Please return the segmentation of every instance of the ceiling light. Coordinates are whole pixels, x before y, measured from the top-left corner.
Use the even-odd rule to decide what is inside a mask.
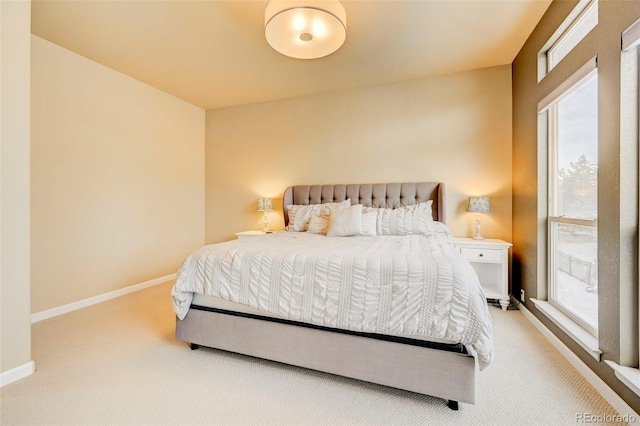
[[[346,12],[342,4],[336,0],[270,0],[265,10],[265,33],[268,43],[277,51],[284,55],[299,59],[313,59],[326,56],[334,52],[341,47],[346,38]]]

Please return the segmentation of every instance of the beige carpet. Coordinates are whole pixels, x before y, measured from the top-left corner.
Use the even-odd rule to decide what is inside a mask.
[[[174,339],[174,317],[170,307],[170,282],[81,310],[34,324],[32,350],[37,372],[33,375],[0,390],[0,421],[2,425],[94,425],[190,424],[211,425],[356,425],[428,425],[451,424],[486,425],[576,425],[576,414],[617,415],[614,410],[518,311],[504,311],[492,307],[496,352],[493,365],[479,374],[476,405],[462,404],[459,412],[449,410],[443,400],[409,392],[206,348],[191,352],[186,344]]]

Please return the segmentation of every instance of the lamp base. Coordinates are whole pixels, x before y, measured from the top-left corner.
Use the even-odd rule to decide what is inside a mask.
[[[472,238],[472,239],[477,240],[482,240],[486,239],[481,235],[481,231],[480,218],[476,219],[475,227],[474,228],[475,232]]]

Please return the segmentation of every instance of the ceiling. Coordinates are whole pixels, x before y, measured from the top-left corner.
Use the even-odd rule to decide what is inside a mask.
[[[342,1],[347,13],[347,40],[337,52],[324,58],[305,60],[288,58],[273,50],[264,38],[264,12],[267,1],[228,0],[192,1],[117,0],[95,1],[33,0],[32,5],[32,33],[86,57],[205,109],[219,108],[400,81],[487,67],[510,64],[550,4],[551,0],[430,0],[398,1],[364,0]]]

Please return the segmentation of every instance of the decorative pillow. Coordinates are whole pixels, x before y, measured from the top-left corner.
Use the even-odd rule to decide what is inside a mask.
[[[408,206],[404,206],[396,209],[385,208],[377,209],[367,208],[365,212],[377,211],[377,220],[376,231],[377,235],[408,235],[419,234],[424,235],[431,231],[433,219],[432,214],[432,200]]]
[[[350,198],[341,202],[329,203],[325,203],[320,206],[322,206],[320,210],[319,216],[329,218],[331,211],[338,209],[345,209],[351,206],[351,200]]]
[[[321,234],[326,235],[328,229],[329,221],[329,217],[317,216],[312,216],[310,219],[308,229],[308,233]]]
[[[363,220],[362,205],[358,204],[344,209],[336,209],[330,212],[329,223],[327,233],[327,237],[362,235],[363,229]]]
[[[291,205],[287,206],[289,221],[287,228],[288,231],[303,232],[308,230],[309,223],[312,216],[323,216],[328,217],[331,210],[339,208],[341,209],[349,207],[351,203],[350,199],[341,202],[306,205]]]
[[[377,236],[377,212],[365,212],[363,207],[362,228],[362,235],[367,236]]]
[[[302,232],[307,230],[308,224],[314,210],[316,210],[318,213],[320,209],[320,205],[291,205],[287,206],[289,221],[287,228],[288,231],[298,232]]]

